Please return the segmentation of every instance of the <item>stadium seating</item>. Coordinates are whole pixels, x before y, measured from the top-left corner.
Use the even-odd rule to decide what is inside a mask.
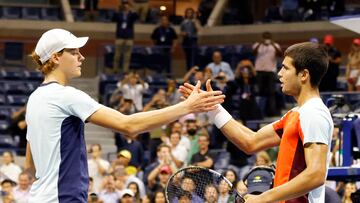
[[[22,15],[23,20],[24,19],[33,20],[39,20],[41,17],[41,8],[31,7],[22,7],[21,11]]]

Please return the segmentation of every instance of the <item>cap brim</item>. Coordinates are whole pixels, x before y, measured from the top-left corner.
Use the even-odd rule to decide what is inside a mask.
[[[257,186],[249,187],[247,193],[251,194],[255,192],[259,192],[262,193],[270,189],[271,188],[268,184],[268,186],[263,185],[259,185]]]
[[[72,49],[79,48],[83,47],[87,42],[89,38],[90,37],[80,37],[76,38],[70,42],[68,42],[68,43],[64,48]]]

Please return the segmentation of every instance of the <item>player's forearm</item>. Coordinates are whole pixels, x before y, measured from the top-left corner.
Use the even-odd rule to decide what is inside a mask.
[[[130,128],[131,134],[144,132],[149,130],[171,122],[174,121],[180,117],[190,113],[190,111],[187,107],[182,101],[181,103],[161,109],[133,114],[128,116],[127,119],[127,124]]]
[[[222,133],[234,144],[239,148],[246,153],[250,154],[254,152],[254,145],[252,144],[252,140],[255,134],[255,132],[254,132],[232,118],[229,122],[224,125],[221,129]]]
[[[325,180],[325,172],[322,170],[304,170],[303,172],[290,181],[289,182],[265,192],[259,196],[261,197],[259,198],[266,200],[266,202],[275,202],[292,199],[299,197],[308,193],[312,190],[324,184]]]

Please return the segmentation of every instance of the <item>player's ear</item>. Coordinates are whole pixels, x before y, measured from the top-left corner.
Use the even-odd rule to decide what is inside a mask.
[[[303,70],[299,72],[300,78],[301,76],[301,81],[304,82],[307,80],[310,80],[310,74],[308,69],[303,69]]]

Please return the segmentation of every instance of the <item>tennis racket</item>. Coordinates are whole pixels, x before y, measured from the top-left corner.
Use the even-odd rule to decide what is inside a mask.
[[[165,192],[165,196],[168,203],[217,203],[219,199],[227,199],[227,201],[238,203],[244,203],[245,201],[243,197],[238,193],[229,180],[219,173],[213,170],[201,167],[195,166],[191,166],[180,169],[170,177],[166,185]]]

